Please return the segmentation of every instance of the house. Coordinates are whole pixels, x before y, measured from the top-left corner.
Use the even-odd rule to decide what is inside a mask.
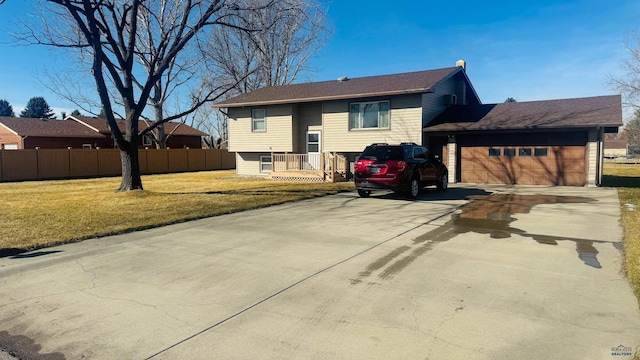
[[[167,143],[167,148],[202,148],[202,137],[209,135],[183,123],[175,122],[168,122],[164,124],[165,132],[168,136]],[[65,118],[71,121],[74,121],[89,128],[93,131],[101,134],[109,139],[111,148],[116,147],[107,124],[106,119],[102,118],[77,115],[70,115]],[[141,146],[146,147],[150,147],[155,146],[151,136],[145,135],[142,140]],[[116,121],[120,130],[126,133],[125,121],[121,119],[117,119]],[[139,120],[138,129],[142,130],[149,126],[144,120]]]
[[[109,138],[86,127],[74,121],[49,119],[5,117],[0,117],[0,149],[30,149],[39,148],[43,149],[82,148],[109,147],[111,143]]]
[[[352,164],[364,147],[372,143],[414,142],[427,147],[448,165],[450,182],[563,185],[599,185],[601,181],[604,132],[615,132],[622,123],[620,96],[613,96],[499,104],[482,104],[465,71],[466,63],[460,60],[455,67],[407,73],[308,83],[264,88],[215,104],[215,108],[228,108],[229,151],[236,152],[237,173],[241,175],[261,175],[276,178],[315,178],[320,180],[341,178],[335,173],[349,177]]]
[[[604,139],[604,157],[607,158],[614,159],[612,158],[624,157],[628,155],[628,143],[626,139]]]

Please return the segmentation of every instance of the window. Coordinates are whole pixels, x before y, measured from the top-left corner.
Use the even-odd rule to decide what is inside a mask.
[[[16,143],[12,144],[4,144],[2,145],[2,149],[7,150],[18,150],[18,144],[14,144]]]
[[[389,129],[389,112],[390,105],[389,101],[381,101],[379,102],[371,102],[351,103],[349,110],[349,127],[351,130],[356,129]]]
[[[92,149],[92,145],[90,144],[83,144],[82,147],[84,149]]]
[[[271,172],[272,170],[272,161],[271,156],[260,156],[260,171],[263,172]]]
[[[534,152],[534,156],[539,157],[544,157],[548,155],[548,149],[546,148],[535,148]]]
[[[266,130],[266,113],[265,109],[254,109],[252,112],[252,131],[255,132],[265,132]]]
[[[413,150],[413,158],[416,159],[426,159],[427,157],[427,153],[426,148],[422,147],[415,147]]]
[[[501,153],[501,150],[498,148],[489,148],[489,157],[499,157]]]
[[[530,148],[519,148],[519,156],[531,156],[532,154],[532,149]]]
[[[514,157],[516,153],[515,149],[513,148],[506,148],[502,150],[505,157]]]
[[[152,140],[150,136],[144,135],[142,139],[143,143],[143,146],[151,146],[152,144]]]

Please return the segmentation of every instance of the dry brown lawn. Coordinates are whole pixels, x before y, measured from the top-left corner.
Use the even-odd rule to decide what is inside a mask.
[[[354,189],[353,183],[313,183],[272,181],[263,179],[236,177],[232,170],[143,176],[144,191],[116,193],[120,181],[120,177],[94,179],[4,183],[0,183],[0,196],[2,200],[2,212],[0,216],[0,250],[17,249],[33,249],[90,238],[179,222],[316,197]]]
[[[625,236],[624,243],[625,268],[637,298],[640,299],[640,164],[619,164],[607,163],[605,165],[603,183],[604,186],[616,187],[621,205],[622,221]]]

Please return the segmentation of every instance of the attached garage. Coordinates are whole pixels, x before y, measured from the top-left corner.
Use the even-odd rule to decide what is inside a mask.
[[[441,151],[448,164],[451,179],[465,183],[584,186],[601,184],[603,155],[603,140],[605,132],[616,132],[621,124],[621,100],[619,96],[602,96],[589,98],[468,106],[451,106],[423,130],[433,151]]]

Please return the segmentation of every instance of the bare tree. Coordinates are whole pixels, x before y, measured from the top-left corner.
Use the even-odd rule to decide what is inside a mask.
[[[59,48],[78,49],[86,53],[91,62],[91,70],[108,125],[120,150],[122,166],[122,181],[118,191],[143,189],[138,161],[138,147],[142,136],[152,131],[164,122],[189,114],[190,110],[154,121],[146,129],[139,131],[138,122],[158,84],[189,45],[195,42],[197,36],[206,28],[218,25],[240,28],[233,19],[234,12],[247,10],[236,0],[153,0],[45,0],[46,4],[50,5],[48,21],[44,21],[38,28],[31,27],[23,39],[31,43],[50,45]],[[124,110],[125,132],[119,129],[114,113],[114,105],[121,104]],[[214,86],[211,91],[225,92]],[[136,59],[146,65],[141,68]],[[154,36],[151,42],[150,33]]]
[[[623,60],[622,65],[623,75],[619,77],[609,76],[609,83],[625,96],[625,105],[636,109],[640,109],[640,33],[637,32],[628,39],[625,46],[629,57]]]
[[[217,27],[208,42],[201,47],[202,51],[206,58],[209,71],[207,77],[203,79],[202,88],[216,88],[223,84],[235,84],[234,88],[222,97],[227,98],[252,91],[262,87],[291,84],[309,71],[309,59],[325,44],[330,32],[327,26],[325,6],[314,0],[274,0],[268,9],[264,7],[267,0],[242,0],[242,2],[261,3],[263,6],[250,8],[245,4],[239,15],[233,18],[235,27]],[[216,134],[226,142],[226,113],[216,113],[206,121],[201,121],[199,127],[203,130],[207,127],[216,129]],[[241,30],[251,26],[261,30],[248,32]]]
[[[640,109],[636,109],[632,118],[625,124],[623,132],[626,138],[628,146],[628,150],[630,155],[640,155]]]

